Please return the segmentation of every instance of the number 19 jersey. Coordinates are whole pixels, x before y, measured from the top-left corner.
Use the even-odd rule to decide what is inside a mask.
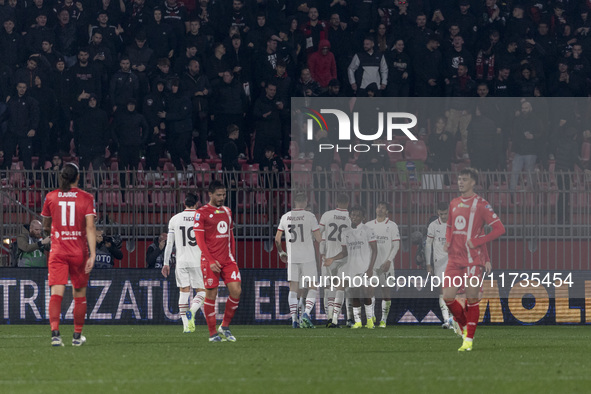
[[[201,267],[201,251],[197,245],[193,227],[195,219],[195,209],[187,209],[172,217],[169,222],[168,237],[174,237],[174,246],[176,246],[176,260],[177,268],[186,268]]]
[[[295,209],[281,216],[281,218],[278,230],[285,234],[286,242],[286,246],[288,257],[288,264],[312,263],[315,264],[316,259],[312,233],[320,228],[314,214],[303,209]]]

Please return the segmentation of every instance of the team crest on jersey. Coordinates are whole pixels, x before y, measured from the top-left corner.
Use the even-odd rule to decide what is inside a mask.
[[[228,230],[228,226],[226,222],[224,221],[220,221],[217,226],[217,229],[220,234],[225,234]]]
[[[196,213],[194,218],[196,222],[197,221],[200,219],[200,214],[198,213]]]
[[[213,285],[213,280],[212,278],[208,278],[207,281],[208,285],[211,286]]]
[[[466,226],[466,220],[463,216],[459,215],[461,216],[457,216],[455,220],[455,227],[459,230],[463,230]]]
[[[489,204],[488,204],[484,207],[489,210],[489,211],[494,213],[494,211],[491,205]]]
[[[55,239],[59,239],[60,235],[59,231],[55,231],[54,235]]]

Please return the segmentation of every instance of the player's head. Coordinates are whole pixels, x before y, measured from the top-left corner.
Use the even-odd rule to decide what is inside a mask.
[[[211,182],[208,188],[208,192],[210,200],[210,205],[217,207],[221,207],[224,203],[226,196],[226,188],[222,182],[216,180]]]
[[[60,190],[64,191],[68,191],[74,186],[78,184],[79,178],[79,170],[78,166],[74,163],[67,163],[61,171],[59,180],[60,186]]]
[[[234,124],[230,124],[227,128],[227,135],[229,139],[231,139],[235,140],[239,138],[239,132],[240,134],[239,128],[238,126]]]
[[[348,209],[349,204],[350,200],[348,194],[344,193],[340,193],[337,195],[336,204],[337,202],[337,207],[341,209]]]
[[[475,168],[468,167],[461,170],[458,177],[458,186],[460,193],[465,194],[471,194],[475,185],[478,181],[478,172]]]
[[[376,210],[376,216],[380,218],[384,218],[388,216],[391,211],[388,203],[384,201],[381,201],[377,203]]]
[[[301,209],[305,209],[307,205],[308,201],[308,198],[305,192],[299,192],[295,195],[294,199],[294,203],[296,208]]]
[[[449,208],[449,203],[445,202],[439,202],[437,206],[437,214],[441,222],[446,223],[448,218]]]
[[[351,223],[354,228],[361,224],[364,220],[365,218],[365,214],[364,210],[361,206],[357,205],[350,208],[349,212]]]
[[[185,197],[184,203],[185,207],[189,209],[193,209],[196,207],[198,199],[196,195],[192,193],[187,193]]]

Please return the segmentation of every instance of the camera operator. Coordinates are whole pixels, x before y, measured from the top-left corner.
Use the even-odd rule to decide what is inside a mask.
[[[45,254],[50,248],[50,236],[43,237],[42,230],[42,225],[40,221],[36,220],[32,220],[28,227],[23,226],[23,232],[17,237],[18,257],[18,267],[47,267],[47,258]]]
[[[122,241],[120,235],[112,236],[103,236],[103,230],[96,230],[96,258],[94,268],[114,268],[114,259],[120,260],[123,258],[123,254],[121,250]]]

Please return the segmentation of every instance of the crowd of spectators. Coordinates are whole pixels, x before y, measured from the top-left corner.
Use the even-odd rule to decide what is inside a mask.
[[[107,153],[118,156],[119,167],[137,167],[142,156],[149,171],[158,168],[159,159],[168,155],[177,170],[191,169],[190,150],[193,141],[197,158],[208,159],[208,141],[212,141],[217,154],[232,152],[232,158],[224,158],[224,167],[236,167],[235,153],[276,172],[276,157],[289,158],[291,97],[381,96],[386,97],[583,97],[589,94],[591,70],[590,0],[520,0],[503,2],[492,0],[192,0],[182,3],[177,0],[0,0],[0,151],[1,169],[9,168],[17,148],[25,168],[42,167],[53,158],[75,153],[82,167],[102,167]],[[505,153],[509,141],[514,139],[515,164],[524,169],[532,168],[532,150],[540,145],[535,132],[511,137],[509,130],[499,142],[494,137],[495,126],[483,108],[471,114],[454,107],[429,127],[428,145],[436,167],[446,170],[456,139],[463,142],[465,158],[475,157],[481,169],[504,169],[498,158]],[[530,122],[526,104],[520,122]],[[483,143],[494,148],[479,155]]]

